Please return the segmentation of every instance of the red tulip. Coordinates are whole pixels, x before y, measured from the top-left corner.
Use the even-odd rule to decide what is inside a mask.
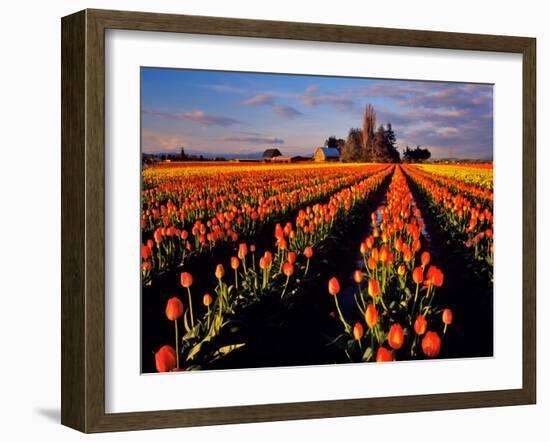
[[[417,335],[422,335],[426,332],[427,328],[427,321],[423,315],[418,315],[415,321],[414,325],[414,329]]]
[[[392,351],[389,350],[384,347],[379,347],[377,353],[376,358],[376,362],[389,362],[393,361],[393,355]]]
[[[182,274],[181,272],[180,280],[181,284],[184,288],[188,288],[192,285],[193,281],[193,278],[191,274],[187,272],[183,272]]]
[[[376,261],[371,257],[369,257],[367,261],[367,265],[370,270],[374,270],[376,267]]]
[[[443,285],[444,275],[442,271],[438,268],[434,266],[430,266],[430,267],[427,272],[427,279],[429,283],[437,287],[441,287]]]
[[[184,309],[183,303],[176,297],[172,297],[172,298],[168,300],[165,313],[167,317],[170,321],[174,321],[178,319],[183,315]]]
[[[434,358],[438,356],[440,352],[441,340],[437,333],[431,331],[427,331],[421,343],[424,354],[429,357]]]
[[[261,257],[259,261],[260,268],[263,270],[267,269],[269,267],[269,263],[266,257],[264,256],[265,257]]]
[[[156,368],[158,372],[168,372],[173,370],[176,366],[176,353],[173,347],[166,345],[160,348],[160,349],[155,355]]]
[[[362,338],[363,334],[363,327],[361,323],[357,322],[354,327],[353,330],[353,335],[355,339],[359,341]]]
[[[373,304],[369,304],[366,310],[365,315],[365,321],[368,326],[368,327],[372,329],[377,324],[378,320],[378,314],[376,308]]]
[[[295,263],[296,259],[297,256],[295,252],[290,251],[288,254],[287,259],[288,263],[293,264]]]
[[[422,283],[424,279],[423,275],[423,271],[422,267],[418,267],[414,269],[412,277],[413,277],[413,281],[417,284],[421,284]]]
[[[294,272],[294,266],[292,263],[288,262],[285,262],[283,266],[283,272],[287,277],[287,278],[291,276]]]
[[[451,310],[447,308],[443,310],[442,315],[442,320],[445,325],[449,325],[452,324],[453,319],[453,315]]]
[[[336,296],[340,291],[340,286],[338,281],[336,277],[334,277],[330,279],[328,283],[328,289],[329,293],[333,296]]]
[[[148,259],[152,256],[152,252],[148,245],[142,244],[141,251],[143,261]]]
[[[309,259],[313,256],[313,250],[311,246],[307,246],[304,250],[304,256]]]
[[[375,298],[379,296],[381,292],[380,287],[377,280],[373,279],[370,279],[368,285],[368,294],[373,298]]]
[[[430,261],[430,253],[426,251],[421,254],[421,261],[422,267],[425,267]]]
[[[242,243],[239,245],[238,254],[239,259],[244,260],[246,256],[248,253],[248,249],[246,243]]]
[[[404,340],[404,335],[403,328],[399,324],[395,323],[390,328],[388,336],[388,342],[390,346],[394,349],[398,349],[402,347]]]

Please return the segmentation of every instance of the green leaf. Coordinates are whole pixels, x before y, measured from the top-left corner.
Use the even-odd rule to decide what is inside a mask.
[[[372,348],[373,347],[367,347],[367,348],[362,357],[362,361],[367,362],[371,361],[372,357],[373,359],[374,352]]]
[[[231,352],[240,348],[244,346],[246,344],[244,343],[238,343],[240,344],[235,344],[224,346],[220,348],[214,353],[213,358],[212,360],[216,360],[224,356],[225,356]]]

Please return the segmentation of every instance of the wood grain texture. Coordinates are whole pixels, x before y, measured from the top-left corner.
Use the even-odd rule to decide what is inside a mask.
[[[79,429],[85,428],[86,405],[85,382],[85,361],[86,353],[85,340],[85,251],[84,241],[85,223],[85,196],[84,192],[85,162],[84,154],[85,150],[85,58],[82,50],[85,39],[85,12],[80,12],[63,19],[62,34],[62,97],[62,126],[61,135],[62,147],[61,168],[62,172],[61,183],[62,198],[61,205],[62,258],[61,269],[62,289],[61,308],[62,328],[61,339],[62,359],[61,363],[62,385],[62,396],[61,419],[63,424]]]
[[[535,403],[536,395],[535,313],[536,275],[535,139],[536,127],[535,83],[536,77],[535,40],[531,38],[329,25],[97,10],[86,10],[64,18],[62,24],[62,355],[62,423],[85,432],[113,431],[330,417],[527,404]],[[524,222],[523,243],[523,387],[515,390],[492,391],[263,405],[113,414],[105,414],[105,120],[105,60],[104,35],[106,29],[118,29],[302,40],[520,53],[523,57],[523,211]]]

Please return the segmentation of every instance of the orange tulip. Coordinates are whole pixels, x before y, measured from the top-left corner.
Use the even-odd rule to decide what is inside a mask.
[[[222,264],[218,264],[215,271],[215,275],[217,279],[222,279],[225,273]]]
[[[189,288],[193,283],[193,278],[191,274],[187,272],[183,272],[182,274],[181,272],[180,279],[181,285],[185,288]]]
[[[212,296],[210,294],[206,293],[203,297],[203,302],[204,306],[210,306],[212,304],[213,300]]]
[[[355,340],[359,341],[362,337],[364,332],[363,327],[361,323],[357,322],[354,327],[353,330],[353,335],[355,339]]]
[[[417,335],[422,335],[426,332],[427,328],[427,321],[423,315],[418,315],[415,321],[414,325],[414,329]]]
[[[260,268],[263,270],[267,269],[269,267],[269,263],[266,257],[264,256],[265,257],[261,257],[259,261]]]
[[[360,270],[356,270],[354,273],[354,281],[358,284],[360,284],[363,278],[363,274]]]
[[[390,346],[394,349],[398,349],[402,347],[404,340],[404,334],[403,329],[398,323],[394,323],[390,328],[388,336],[388,342]]]
[[[380,287],[377,280],[373,279],[370,279],[368,285],[368,291],[369,295],[373,298],[375,298],[379,296],[381,292]]]
[[[376,357],[376,362],[389,362],[393,361],[393,355],[392,351],[389,350],[384,347],[379,347]]]
[[[376,262],[372,257],[369,257],[368,261],[367,259],[367,265],[370,270],[374,270],[376,267]]]
[[[167,317],[170,321],[174,321],[178,319],[183,315],[184,309],[183,303],[176,297],[172,297],[172,298],[168,300],[165,312]]]
[[[445,325],[449,325],[452,324],[453,319],[453,315],[451,310],[447,308],[443,310],[442,315],[442,320]]]
[[[230,264],[230,265],[233,270],[237,270],[239,268],[240,262],[238,258],[236,257],[231,257]]]
[[[430,253],[426,251],[421,254],[421,261],[422,267],[425,267],[430,261]]]
[[[421,284],[422,283],[424,279],[423,275],[423,271],[422,267],[418,267],[414,269],[412,277],[413,277],[413,281],[417,284]]]
[[[239,245],[238,254],[239,259],[244,260],[246,256],[248,253],[248,249],[246,243],[242,243]]]
[[[369,304],[366,310],[365,315],[365,321],[368,326],[368,327],[372,329],[377,324],[378,320],[378,314],[376,308],[373,304]]]
[[[434,358],[438,356],[440,352],[441,340],[437,333],[431,331],[427,331],[421,343],[424,354],[429,357]]]
[[[297,256],[295,252],[290,251],[288,254],[287,259],[288,263],[293,264],[295,263],[296,259]]]
[[[313,250],[311,246],[307,246],[304,250],[304,256],[308,259],[310,259],[313,255]]]
[[[283,266],[283,272],[287,277],[287,278],[291,276],[294,272],[294,266],[292,263],[288,262],[286,262]]]
[[[176,368],[176,353],[173,347],[166,345],[160,348],[160,349],[155,355],[156,368],[158,372],[167,372],[171,371]]]
[[[434,266],[430,266],[430,267],[427,272],[427,279],[429,283],[437,287],[441,287],[443,284],[444,279],[444,275],[442,271],[438,268]]]
[[[340,286],[338,281],[336,277],[334,277],[330,279],[328,283],[328,289],[329,293],[333,296],[336,296],[340,291]]]
[[[399,276],[404,276],[406,273],[406,269],[405,265],[401,264],[398,268],[398,272],[397,270]]]

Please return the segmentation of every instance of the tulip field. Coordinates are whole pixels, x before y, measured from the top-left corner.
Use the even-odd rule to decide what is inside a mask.
[[[141,241],[142,369],[143,373],[365,362],[378,362],[493,356],[493,170],[491,164],[456,164],[302,163],[287,164],[212,162],[175,162],[153,165],[142,170],[141,221]]]

